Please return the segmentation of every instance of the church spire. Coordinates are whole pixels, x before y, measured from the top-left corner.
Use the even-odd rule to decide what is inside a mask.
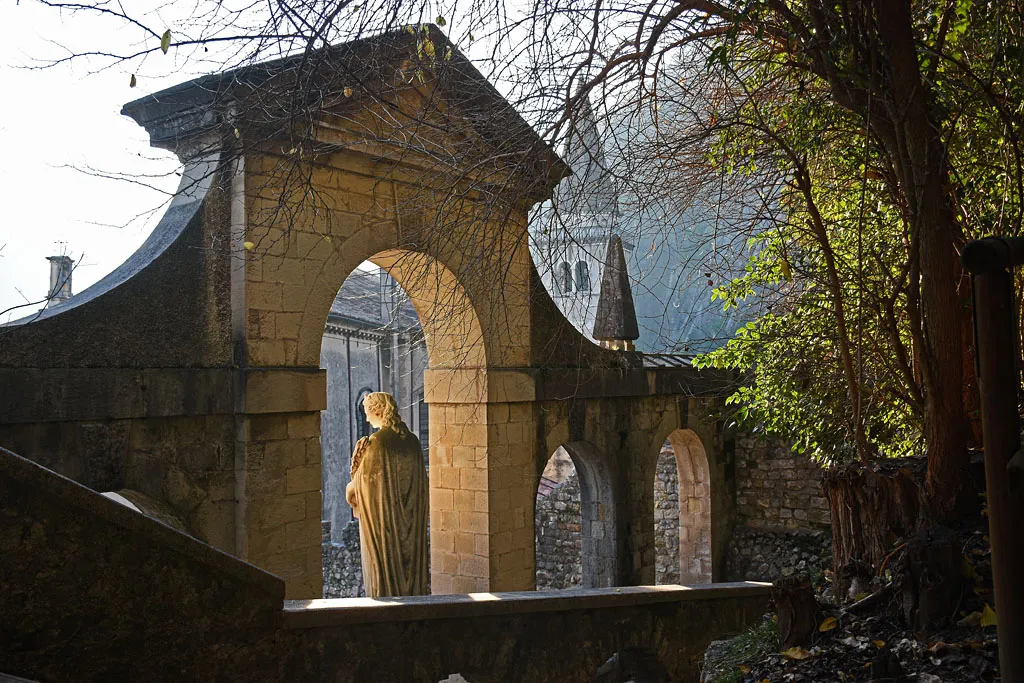
[[[609,237],[593,333],[593,337],[598,340],[603,348],[630,351],[634,350],[634,341],[639,338],[638,324],[621,240],[617,234],[613,234]]]
[[[604,152],[603,141],[589,97],[582,97],[573,113],[565,144],[564,157],[573,172],[560,186],[556,198],[556,204],[562,212],[577,214],[588,214],[591,218],[587,223],[593,222],[593,217],[600,216],[613,220],[617,213],[618,195],[613,179],[608,171]]]

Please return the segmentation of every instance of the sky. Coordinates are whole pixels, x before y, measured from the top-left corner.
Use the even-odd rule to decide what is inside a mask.
[[[76,294],[106,275],[138,248],[155,225],[169,196],[177,186],[177,159],[171,154],[149,147],[146,131],[119,113],[122,104],[181,79],[172,76],[141,82],[135,89],[129,87],[130,75],[119,69],[90,74],[84,65],[31,69],[40,60],[62,53],[53,43],[71,44],[76,34],[109,27],[83,16],[63,20],[59,13],[31,2],[16,3],[0,3],[0,128],[0,207],[0,311],[46,297],[49,281],[48,255],[67,254],[76,262],[72,285]],[[0,314],[0,322],[21,318],[38,310],[38,304]],[[100,175],[113,173],[139,176],[140,183]]]

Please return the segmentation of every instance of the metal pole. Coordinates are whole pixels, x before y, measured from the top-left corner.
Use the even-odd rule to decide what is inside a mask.
[[[1023,455],[1010,468],[1010,463],[1021,447],[1018,413],[1019,372],[1017,367],[1015,302],[1012,272],[1004,267],[974,268],[973,289],[979,384],[980,388],[989,529],[996,608],[1001,680],[1005,683],[1024,683],[1024,534],[1024,498],[1021,479],[1024,474],[1014,472]]]

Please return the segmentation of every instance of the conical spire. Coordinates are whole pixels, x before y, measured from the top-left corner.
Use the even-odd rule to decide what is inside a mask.
[[[602,347],[621,350],[634,350],[633,342],[640,336],[630,284],[621,240],[617,234],[613,234],[609,237],[593,333],[594,338],[600,342]]]
[[[560,210],[575,213],[596,215],[603,214],[612,215],[616,213],[618,196],[613,180],[605,170],[606,164],[603,143],[589,98],[583,96],[574,112],[567,135],[564,157],[574,173],[563,181],[558,190],[555,201]]]

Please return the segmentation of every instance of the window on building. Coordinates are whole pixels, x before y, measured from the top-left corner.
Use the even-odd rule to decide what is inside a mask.
[[[370,436],[371,430],[371,426],[368,421],[363,406],[363,401],[366,396],[373,391],[370,387],[365,387],[359,391],[355,404],[355,409],[353,415],[356,426],[356,439]]]
[[[579,261],[576,265],[576,287],[578,291],[590,291],[589,269],[587,263],[583,261]]]
[[[560,264],[560,293],[565,294],[571,293],[573,289],[573,280],[571,267],[568,263],[564,262]]]
[[[421,389],[417,395],[418,409],[418,429],[419,433],[418,436],[421,444],[421,448],[426,452],[429,448],[429,407],[425,400],[424,393]]]

